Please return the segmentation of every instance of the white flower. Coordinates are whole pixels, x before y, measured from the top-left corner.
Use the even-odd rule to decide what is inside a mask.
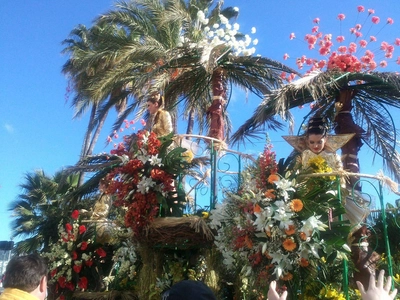
[[[213,28],[216,29],[220,28],[219,27],[219,25],[220,24],[217,23],[213,24]]]
[[[138,193],[139,192],[143,194],[146,194],[150,188],[154,187],[155,186],[155,182],[152,179],[145,176],[143,176],[137,186]]]
[[[234,23],[233,25],[233,29],[236,31],[238,31],[240,27],[241,26],[237,23]]]
[[[327,228],[329,227],[322,222],[318,219],[322,216],[311,216],[311,217],[304,221],[302,221],[303,223],[303,225],[300,231],[305,233],[307,237],[310,236],[311,236],[315,229],[319,230],[320,231],[325,231],[326,227]]]
[[[222,25],[223,24],[228,24],[229,22],[229,20],[224,16],[220,14],[219,17]]]
[[[161,163],[162,159],[158,158],[158,154],[155,155],[152,155],[149,159],[151,165],[153,166],[157,166],[157,165],[161,167],[162,166],[164,165]]]
[[[291,191],[295,191],[295,189],[293,187],[292,182],[287,180],[283,178],[282,177],[279,181],[275,182],[276,185],[278,189],[280,189],[281,192],[285,200],[286,201],[289,197],[288,192]]]
[[[251,33],[254,34],[256,33],[256,28],[254,27],[251,28]]]
[[[259,41],[257,40],[259,39],[254,39],[253,41],[253,45],[257,45]]]

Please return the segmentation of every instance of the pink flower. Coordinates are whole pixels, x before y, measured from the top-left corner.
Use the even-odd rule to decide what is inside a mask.
[[[370,42],[375,42],[377,40],[375,36],[370,36]]]
[[[388,44],[387,48],[387,52],[392,53],[394,52],[394,46],[389,44]]]
[[[356,24],[355,28],[357,29],[355,30],[361,30],[362,26],[361,24]]]
[[[396,38],[395,40],[395,44],[396,46],[400,46],[400,38]]]
[[[372,51],[368,50],[366,50],[365,55],[371,58],[372,60],[374,57],[374,53]]]
[[[396,61],[396,63],[400,65],[400,56],[399,56]]]
[[[337,18],[341,21],[345,19],[345,15],[343,14],[338,14]]]
[[[290,57],[289,56],[286,52],[283,56],[283,59],[286,60]]]
[[[387,23],[391,25],[395,22],[394,21],[392,18],[387,18]]]
[[[319,18],[315,18],[313,21],[313,23],[319,24],[320,20]]]
[[[338,47],[338,52],[343,53],[345,53],[347,51],[347,47],[345,46],[342,46]]]
[[[319,29],[319,27],[318,26],[314,26],[312,29],[312,33],[317,33]]]
[[[383,60],[378,64],[383,68],[387,66],[387,62],[384,60]]]
[[[281,79],[285,79],[286,77],[286,72],[281,72],[280,77]]]
[[[79,216],[79,211],[78,210],[74,210],[72,213],[71,217],[75,220],[77,220]]]
[[[350,28],[349,30],[351,34],[354,34],[356,31],[356,29],[354,28]]]
[[[361,37],[362,35],[362,33],[358,31],[356,32],[355,33],[356,37]]]
[[[291,82],[296,76],[296,74],[292,73],[288,76],[288,81]]]
[[[391,52],[387,52],[386,54],[385,52],[385,57],[391,59],[393,57],[393,53]]]
[[[369,65],[370,70],[372,70],[376,69],[377,65],[375,61],[371,61],[371,63]]]
[[[118,134],[114,134],[113,138],[116,139],[120,138],[119,137],[119,135]]]
[[[371,20],[374,24],[378,24],[380,22],[380,18],[376,16],[373,16],[371,19]]]
[[[336,41],[340,43],[344,41],[345,39],[345,37],[343,36],[338,36],[336,39]]]
[[[368,9],[369,16],[370,15],[375,13],[375,10],[373,9]]]
[[[324,68],[326,64],[326,60],[320,60],[317,65],[319,69],[320,69]]]
[[[384,41],[384,42],[381,43],[380,49],[384,51],[386,51],[388,47],[388,43]]]
[[[361,40],[359,43],[359,44],[361,48],[365,48],[367,45],[368,44],[366,40]]]
[[[146,121],[143,119],[141,119],[140,122],[142,126],[146,126]]]
[[[321,47],[319,50],[320,55],[324,56],[328,54],[330,53],[328,52],[330,52],[328,47]]]
[[[112,139],[109,135],[107,138],[107,143],[111,143],[112,141]]]
[[[364,6],[361,5],[357,6],[358,13],[359,12],[364,12],[365,10]]]

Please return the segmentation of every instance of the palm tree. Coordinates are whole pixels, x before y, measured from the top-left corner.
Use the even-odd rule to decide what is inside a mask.
[[[397,130],[390,112],[400,108],[400,77],[397,73],[367,72],[339,72],[335,70],[323,72],[315,72],[310,75],[289,84],[265,97],[264,101],[258,106],[252,117],[247,120],[234,134],[232,140],[236,143],[241,142],[249,136],[253,136],[256,131],[266,125],[273,130],[275,126],[270,126],[278,121],[274,117],[279,116],[286,120],[292,121],[291,109],[309,103],[316,102],[310,114],[318,114],[326,116],[332,123],[336,122],[336,133],[355,133],[355,137],[342,149],[344,161],[344,167],[358,173],[358,166],[353,164],[358,162],[358,152],[363,143],[367,144],[377,154],[382,156],[384,165],[398,182],[400,178],[400,156],[396,150],[397,142]]]
[[[207,119],[207,115],[216,116],[219,126],[230,123],[223,104],[226,100],[226,94],[233,85],[241,87],[255,93],[260,97],[270,89],[279,87],[281,83],[279,76],[282,71],[295,72],[282,64],[266,58],[247,55],[236,55],[237,49],[234,45],[222,40],[214,44],[209,41],[205,24],[199,21],[198,12],[208,12],[209,26],[221,23],[221,19],[228,20],[237,16],[237,11],[232,8],[221,9],[222,1],[218,2],[215,7],[211,7],[212,2],[201,0],[185,2],[176,0],[162,1],[139,0],[126,3],[122,2],[117,5],[117,9],[106,13],[96,20],[96,26],[123,29],[124,35],[112,34],[102,36],[106,51],[97,52],[96,56],[115,63],[113,67],[97,74],[91,80],[90,88],[95,98],[102,98],[115,86],[129,86],[134,100],[120,116],[113,129],[119,128],[126,117],[137,109],[137,117],[145,112],[144,100],[147,93],[153,91],[165,91],[167,109],[173,109],[182,103],[182,110],[189,119],[189,112],[196,112],[196,120],[201,131],[212,123],[213,117]],[[242,46],[249,37],[235,31],[231,39],[242,40]],[[220,127],[210,129],[210,135],[223,139],[223,135],[214,132],[224,132]],[[114,103],[111,99],[103,108],[107,110]]]
[[[45,250],[54,242],[58,240],[58,225],[64,216],[62,212],[71,213],[63,204],[63,196],[73,190],[77,187],[78,179],[77,175],[64,176],[63,171],[58,172],[52,177],[47,176],[41,169],[36,171],[25,175],[25,180],[20,186],[23,190],[16,200],[10,203],[9,210],[13,212],[12,231],[12,238],[18,237],[25,238],[16,243],[14,251],[18,254],[29,253],[36,251]]]

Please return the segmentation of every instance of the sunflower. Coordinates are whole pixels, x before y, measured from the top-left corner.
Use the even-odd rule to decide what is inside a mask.
[[[288,238],[287,240],[286,238],[282,244],[283,248],[287,251],[291,251],[290,252],[294,250],[297,246],[297,245],[292,239]]]
[[[294,212],[298,212],[302,210],[303,208],[303,202],[299,199],[293,199],[290,204],[290,207]]]

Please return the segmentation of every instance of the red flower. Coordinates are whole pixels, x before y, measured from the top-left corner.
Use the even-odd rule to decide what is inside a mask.
[[[106,253],[102,248],[98,248],[96,251],[97,254],[101,257],[106,257]]]
[[[85,265],[89,267],[91,267],[93,265],[93,261],[91,259],[86,261],[85,260]]]
[[[51,277],[54,277],[57,273],[58,270],[57,269],[53,269],[50,274]]]
[[[68,234],[69,233],[70,233],[73,227],[72,226],[70,223],[67,223],[65,226],[65,228]]]
[[[74,264],[73,269],[76,273],[80,273],[80,272],[82,268],[82,266],[80,265],[75,265]]]
[[[87,289],[88,279],[86,277],[82,277],[79,279],[78,286],[79,288],[83,289]]]
[[[76,260],[78,257],[77,253],[78,252],[74,251],[72,253],[72,260]]]
[[[70,281],[66,283],[65,287],[70,290],[73,291],[75,289],[75,285]]]
[[[82,233],[86,232],[86,228],[85,225],[80,225],[79,228],[79,234],[84,234]]]
[[[66,278],[62,276],[58,278],[58,283],[61,288],[65,288],[66,284]]]
[[[65,300],[65,296],[64,295],[60,295],[59,299],[61,300]]]
[[[87,249],[88,245],[89,244],[85,241],[84,240],[81,244],[80,250],[81,249],[83,251]]]
[[[75,220],[77,220],[79,216],[79,211],[78,210],[74,210],[72,213],[71,217]]]

